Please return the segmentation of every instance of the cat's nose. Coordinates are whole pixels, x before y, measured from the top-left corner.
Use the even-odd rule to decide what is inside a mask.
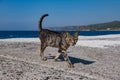
[[[71,43],[74,43],[74,40],[71,40]]]
[[[72,46],[73,46],[75,42],[73,41],[75,40],[71,40],[71,42]]]

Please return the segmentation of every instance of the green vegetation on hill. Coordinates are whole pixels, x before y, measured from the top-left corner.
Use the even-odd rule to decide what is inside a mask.
[[[66,31],[71,31],[71,30],[74,31],[74,30],[77,31],[78,30],[79,31],[79,30],[88,30],[88,31],[91,31],[92,30],[92,31],[96,31],[96,30],[108,30],[109,31],[109,30],[120,30],[120,21],[112,21],[112,22],[107,22],[108,23],[92,24],[92,25],[87,25],[87,26],[66,26],[66,27],[56,27],[56,28],[54,28],[54,30],[66,30]],[[53,29],[53,28],[52,29]]]

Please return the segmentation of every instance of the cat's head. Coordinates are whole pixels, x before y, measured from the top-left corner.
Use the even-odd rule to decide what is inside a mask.
[[[67,32],[64,32],[64,35],[63,35],[65,39],[65,40],[67,43],[68,44],[73,46],[77,43],[79,34],[79,32],[74,33],[76,34],[71,34]]]

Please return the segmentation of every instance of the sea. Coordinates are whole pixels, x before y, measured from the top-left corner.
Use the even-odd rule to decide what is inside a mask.
[[[0,39],[14,38],[37,38],[39,36],[39,32],[37,31],[0,31]],[[82,36],[96,36],[105,35],[116,34],[120,34],[120,31],[80,31],[79,35]],[[74,31],[68,31],[69,33],[73,34],[76,32]],[[62,31],[56,31],[59,32],[64,32]]]

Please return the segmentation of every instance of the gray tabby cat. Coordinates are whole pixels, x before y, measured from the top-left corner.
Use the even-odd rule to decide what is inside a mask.
[[[47,59],[48,58],[44,57],[44,52],[45,48],[49,46],[58,48],[58,53],[55,57],[54,60],[57,61],[60,55],[64,55],[63,56],[65,60],[68,64],[69,69],[70,68],[73,68],[74,66],[71,62],[66,52],[70,45],[72,45],[72,46],[76,44],[78,40],[78,38],[79,32],[74,33],[76,34],[71,35],[70,33],[66,32],[61,33],[53,31],[47,29],[43,29],[42,26],[42,22],[44,17],[48,16],[48,14],[44,14],[40,19],[39,24],[39,31],[40,29],[39,37],[41,41],[41,45],[40,50],[41,51],[40,54],[41,60],[46,61]]]

